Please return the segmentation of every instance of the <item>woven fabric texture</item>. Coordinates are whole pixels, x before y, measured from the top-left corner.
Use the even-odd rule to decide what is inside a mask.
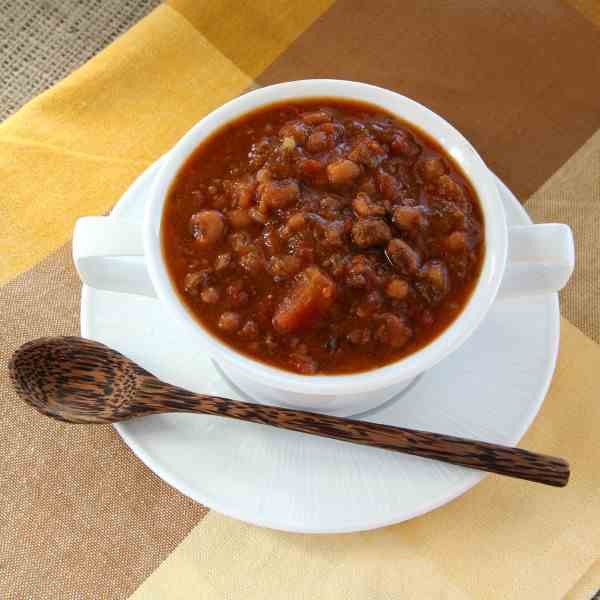
[[[0,4],[0,122],[12,114],[30,99],[51,86],[88,60],[160,3],[159,0],[35,0],[3,0]]]

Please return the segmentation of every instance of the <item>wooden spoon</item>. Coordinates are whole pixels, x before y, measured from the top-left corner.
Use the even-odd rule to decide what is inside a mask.
[[[563,459],[530,452],[525,450],[451,436],[295,410],[231,400],[223,398],[193,393],[163,382],[124,356],[100,343],[76,337],[42,338],[26,343],[15,352],[9,366],[11,379],[19,397],[44,414],[66,422],[96,424],[116,422],[140,416],[171,412],[192,412],[227,417],[390,450],[555,486],[565,486],[569,478],[569,464]]]

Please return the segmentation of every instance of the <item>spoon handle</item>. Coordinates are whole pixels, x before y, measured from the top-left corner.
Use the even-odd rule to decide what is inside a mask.
[[[162,401],[156,396],[161,396],[164,403],[172,410],[201,413],[232,418],[344,441],[391,450],[457,465],[559,487],[565,486],[569,478],[569,464],[561,458],[531,452],[522,449],[442,434],[416,430],[284,408],[242,402],[211,396],[197,395],[182,389],[168,386],[160,393],[156,385],[151,385],[144,403]]]

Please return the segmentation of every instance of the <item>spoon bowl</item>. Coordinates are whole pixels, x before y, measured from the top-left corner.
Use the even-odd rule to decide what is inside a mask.
[[[154,412],[151,406],[135,404],[136,391],[142,377],[153,377],[136,364],[117,352],[99,343],[73,336],[40,338],[26,343],[14,353],[9,366],[10,377],[19,397],[45,415],[67,422],[96,424],[116,422]]]

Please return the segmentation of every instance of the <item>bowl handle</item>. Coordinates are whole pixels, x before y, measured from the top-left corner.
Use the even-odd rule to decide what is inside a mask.
[[[526,296],[547,294],[558,291],[564,287],[573,273],[575,259],[573,235],[570,227],[564,224],[539,224],[528,226],[518,226],[509,228],[509,243],[507,265],[498,295],[498,299],[516,298]]]
[[[98,289],[129,293],[152,297],[156,296],[144,259],[144,254],[141,223],[119,220],[109,217],[83,217],[76,222],[73,238],[73,259],[80,278],[84,284]]]

